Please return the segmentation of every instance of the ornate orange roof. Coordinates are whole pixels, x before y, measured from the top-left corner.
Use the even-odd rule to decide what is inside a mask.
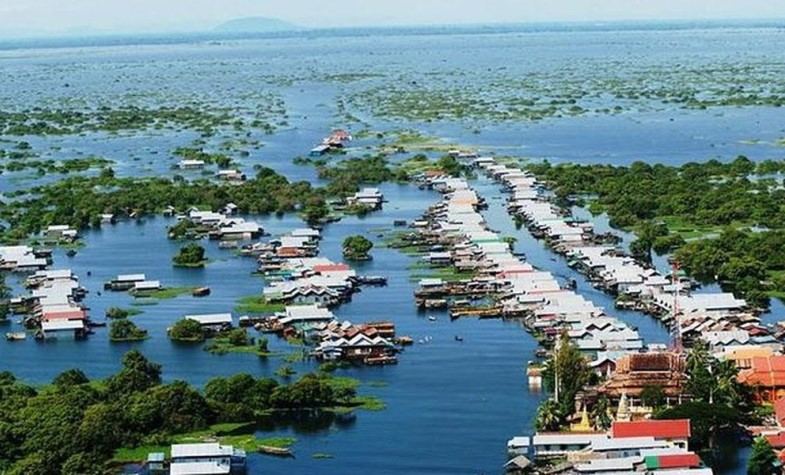
[[[752,357],[751,368],[740,371],[738,376],[738,380],[743,383],[752,386],[781,387],[785,387],[785,355],[778,355],[767,357]]]

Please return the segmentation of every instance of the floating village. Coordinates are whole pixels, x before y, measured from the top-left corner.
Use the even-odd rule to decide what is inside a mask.
[[[590,221],[580,220],[554,202],[547,186],[523,169],[477,153],[453,151],[451,155],[495,183],[507,197],[506,212],[555,255],[559,255],[593,287],[614,297],[617,308],[639,310],[669,327],[671,344],[647,344],[635,329],[576,292],[577,281],[566,281],[527,262],[526,256],[514,251],[514,243],[489,227],[482,213],[489,205],[468,180],[431,172],[418,177],[419,186],[441,192],[442,198],[412,223],[393,223],[399,230],[394,246],[414,249],[418,259],[430,269],[452,269],[460,279],[424,278],[419,281],[412,302],[421,311],[446,310],[451,320],[470,318],[516,320],[539,341],[540,347],[521,371],[531,391],[543,389],[549,364],[564,345],[574,346],[587,360],[596,383],[579,388],[566,429],[511,436],[506,447],[509,460],[502,468],[508,473],[565,473],[608,474],[642,472],[658,474],[713,474],[688,443],[692,435],[690,419],[652,419],[655,408],[646,404],[646,388],[659,388],[664,406],[690,401],[686,373],[688,348],[704,343],[711,355],[738,368],[738,381],[753,388],[756,402],[774,405],[773,424],[746,428],[751,435],[764,437],[776,449],[785,449],[785,357],[782,353],[783,329],[760,323],[759,311],[729,293],[697,292],[698,284],[681,273],[675,261],[669,274],[633,258],[619,246],[620,238],[612,233],[597,234]],[[197,323],[205,334],[215,338],[237,327],[306,343],[310,359],[372,366],[396,364],[403,348],[416,343],[412,337],[398,334],[392,320],[347,321],[333,313],[364,286],[386,286],[386,276],[360,275],[350,265],[319,256],[321,230],[311,227],[297,228],[278,236],[268,236],[259,224],[236,215],[236,205],[229,203],[215,211],[167,209],[164,213],[186,224],[189,234],[220,241],[219,247],[256,261],[257,272],[267,282],[257,298],[281,309],[264,315],[204,314],[182,315],[182,319]],[[84,299],[88,292],[70,269],[51,269],[52,250],[22,246],[0,246],[0,269],[28,275],[24,281],[27,294],[11,298],[10,307],[29,331],[6,333],[8,341],[25,340],[30,332],[37,340],[85,339],[107,323],[91,317]],[[207,443],[174,444],[167,453],[149,453],[144,473],[197,474],[245,473],[245,451],[225,444]],[[104,283],[103,292],[126,292],[139,298],[166,289],[166,284],[140,273],[119,275]],[[347,204],[361,203],[371,210],[380,210],[385,199],[377,188],[365,188],[347,199]],[[73,242],[79,234],[68,226],[49,226],[42,236],[45,242]],[[589,419],[602,398],[609,425],[599,428]],[[343,143],[349,136],[338,131],[311,153]],[[208,286],[191,290],[195,298],[211,295]]]
[[[135,38],[0,39],[4,79],[0,118],[0,475],[466,474],[545,475],[772,475],[785,473],[785,243],[785,67],[781,21],[478,25],[494,5],[478,5],[477,25],[330,29],[329,15],[361,16],[366,5],[317,13],[320,28],[252,32],[228,30]],[[425,18],[429,6],[402,8],[398,13]]]

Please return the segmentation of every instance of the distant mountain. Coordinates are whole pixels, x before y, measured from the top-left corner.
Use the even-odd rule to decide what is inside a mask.
[[[262,17],[247,17],[230,20],[216,27],[213,31],[225,33],[254,33],[273,32],[297,30],[301,28],[279,19]]]

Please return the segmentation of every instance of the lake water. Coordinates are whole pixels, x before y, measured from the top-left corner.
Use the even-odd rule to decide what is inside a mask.
[[[595,75],[613,78],[633,77],[639,71],[703,68],[740,62],[763,77],[768,66],[777,71],[785,58],[781,28],[738,28],[565,31],[469,30],[454,34],[426,30],[347,34],[308,33],[297,37],[88,46],[0,49],[0,111],[36,106],[171,105],[192,102],[241,111],[267,107],[266,93],[284,100],[286,114],[271,114],[271,121],[279,124],[275,133],[222,131],[206,143],[245,139],[259,143],[241,147],[249,156],[233,155],[247,174],[257,165],[271,166],[291,179],[318,182],[314,168],[292,164],[334,127],[383,131],[414,129],[447,142],[472,145],[489,152],[562,161],[624,163],[640,160],[673,164],[712,158],[728,160],[742,153],[756,160],[784,157],[775,142],[785,136],[785,116],[774,106],[689,110],[653,101],[628,102],[623,113],[498,122],[480,119],[423,121],[375,116],[372,109],[347,105],[352,97],[374,88],[414,82],[432,88],[469,84],[502,95],[493,81],[536,77],[591,81]],[[290,474],[337,473],[412,474],[501,473],[507,438],[530,432],[536,407],[543,395],[526,388],[525,366],[534,357],[535,341],[515,322],[466,319],[451,322],[445,312],[418,313],[414,307],[409,267],[413,258],[382,247],[378,235],[397,219],[413,220],[440,196],[411,186],[382,185],[387,201],[384,210],[362,218],[350,217],[326,227],[320,253],[339,261],[341,241],[350,234],[364,234],[377,242],[373,261],[356,266],[358,272],[387,276],[388,287],[365,289],[335,313],[353,321],[391,319],[401,334],[433,340],[407,348],[396,367],[343,369],[337,373],[361,379],[361,391],[383,398],[388,409],[377,412],[360,411],[352,422],[288,425],[264,434],[294,434],[296,459],[250,456],[251,473]],[[230,311],[240,297],[260,292],[264,281],[253,274],[254,262],[207,243],[211,263],[203,270],[173,269],[169,262],[179,245],[166,239],[167,218],[155,217],[136,223],[124,222],[84,234],[85,245],[73,259],[58,251],[54,267],[71,267],[90,291],[86,301],[94,318],[100,319],[108,306],[128,307],[132,299],[124,293],[99,293],[104,281],[120,273],[143,272],[169,286],[211,286],[211,296],[201,299],[184,296],[144,307],[134,321],[150,331],[151,339],[135,344],[110,344],[104,328],[84,342],[0,342],[0,366],[33,383],[44,383],[66,368],[81,367],[90,377],[103,377],[117,370],[122,353],[135,346],[164,367],[165,380],[183,379],[199,385],[214,376],[244,372],[269,377],[284,361],[239,354],[215,356],[197,347],[171,344],[164,330],[184,314]],[[96,133],[56,137],[24,137],[43,158],[60,159],[96,155],[114,160],[118,176],[172,175],[173,150],[200,138],[194,131],[164,129],[144,132]],[[481,178],[474,184],[491,205],[485,214],[491,227],[518,240],[515,247],[533,264],[566,280],[577,279],[579,292],[639,330],[648,343],[667,343],[667,330],[649,316],[613,309],[613,299],[596,290],[524,230],[515,230],[497,185]],[[26,172],[0,174],[0,190],[5,192],[56,179]],[[303,225],[296,216],[256,217],[272,235]],[[379,142],[374,137],[354,141],[352,155],[361,155]],[[744,456],[722,472],[743,473]],[[316,367],[310,361],[292,365],[301,374]],[[778,321],[784,308],[778,303],[766,321]],[[272,350],[293,351],[287,344],[271,339]],[[358,79],[337,79],[340,74],[368,75]],[[314,459],[313,453],[330,453],[332,459]],[[683,73],[672,81],[693,77]]]

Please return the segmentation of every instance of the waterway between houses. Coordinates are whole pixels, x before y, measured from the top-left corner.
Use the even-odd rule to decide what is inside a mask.
[[[340,244],[347,235],[364,234],[375,239],[374,260],[355,266],[362,273],[387,276],[388,287],[365,289],[335,313],[353,321],[388,319],[395,321],[399,334],[432,339],[405,349],[396,366],[347,369],[337,372],[363,381],[360,392],[378,395],[388,407],[380,412],[359,411],[355,419],[285,422],[264,429],[264,436],[293,435],[295,460],[250,455],[249,472],[271,474],[472,474],[501,472],[507,438],[530,432],[537,405],[545,395],[528,390],[525,375],[526,361],[533,359],[537,342],[515,321],[463,319],[451,321],[445,312],[416,312],[410,266],[415,258],[382,247],[378,234],[390,230],[395,219],[413,220],[440,196],[406,185],[387,184],[380,186],[387,200],[384,210],[362,218],[348,217],[325,228],[320,254],[340,261]],[[302,64],[315,64],[323,72],[366,71],[395,74],[417,72],[425,60],[437,72],[450,72],[458,65],[472,71],[505,66],[522,76],[549,65],[573,64],[575,58],[623,58],[631,64],[656,60],[666,64],[695,60],[697,43],[707,59],[728,54],[746,55],[749,50],[778,57],[782,54],[768,31],[697,31],[665,34],[671,47],[651,49],[666,40],[655,32],[627,32],[618,37],[600,33],[420,36],[403,33],[369,41],[366,37],[288,39],[208,44],[2,51],[0,59],[9,76],[0,105],[8,108],[71,96],[140,95],[175,83],[185,97],[219,96],[219,102],[235,99],[236,86],[270,88],[267,79],[282,79],[274,88],[286,101],[289,125],[271,135],[253,134],[264,145],[242,161],[243,170],[251,175],[253,164],[270,166],[292,179],[320,183],[313,168],[294,165],[291,158],[303,154],[331,128],[347,126],[334,105],[336,97],[351,94],[356,86],[308,80],[288,86],[284,79],[312,72]],[[96,379],[117,371],[122,354],[135,347],[163,366],[165,380],[183,379],[200,386],[213,377],[244,372],[269,377],[284,363],[281,357],[262,359],[246,354],[211,355],[197,346],[174,345],[166,338],[165,329],[184,314],[230,311],[240,297],[258,293],[265,283],[251,274],[255,263],[206,242],[211,263],[203,270],[174,269],[169,259],[180,245],[166,239],[167,218],[150,217],[141,224],[125,222],[84,233],[85,246],[71,259],[58,250],[53,268],[71,267],[90,291],[86,301],[98,321],[109,306],[129,307],[132,298],[123,293],[101,293],[103,281],[120,273],[142,272],[168,286],[210,286],[213,294],[203,300],[185,296],[142,307],[133,321],[150,332],[151,339],[135,344],[110,344],[104,328],[85,341],[0,342],[0,370],[10,370],[28,382],[43,384],[65,369],[77,367]],[[673,164],[713,157],[730,158],[741,152],[757,160],[778,155],[773,144],[782,133],[780,110],[765,107],[698,111],[659,109],[608,116],[566,117],[538,122],[484,123],[414,122],[374,118],[356,112],[374,131],[412,128],[433,136],[503,154],[545,157],[557,161],[628,163],[637,159]],[[25,138],[47,158],[99,155],[113,160],[119,176],[170,175],[171,151],[199,137],[195,132],[164,132]],[[614,310],[612,298],[600,292],[524,229],[516,230],[497,184],[481,177],[472,183],[490,205],[484,214],[491,228],[516,239],[516,251],[525,253],[528,261],[566,281],[576,279],[578,292],[638,330],[647,343],[666,343],[669,332],[655,320],[638,312]],[[52,180],[54,176],[0,174],[0,189],[5,192]],[[255,217],[273,236],[303,225],[297,217]],[[718,473],[743,473],[745,450],[733,460]],[[783,315],[783,305],[777,300],[763,321]],[[291,352],[297,349],[271,338],[272,351]],[[309,360],[291,365],[301,374],[317,367]],[[593,220],[601,232],[608,226],[601,216]],[[62,86],[65,77],[75,86],[65,91]],[[333,458],[313,458],[316,453],[329,454]],[[9,322],[4,332],[18,327]]]

